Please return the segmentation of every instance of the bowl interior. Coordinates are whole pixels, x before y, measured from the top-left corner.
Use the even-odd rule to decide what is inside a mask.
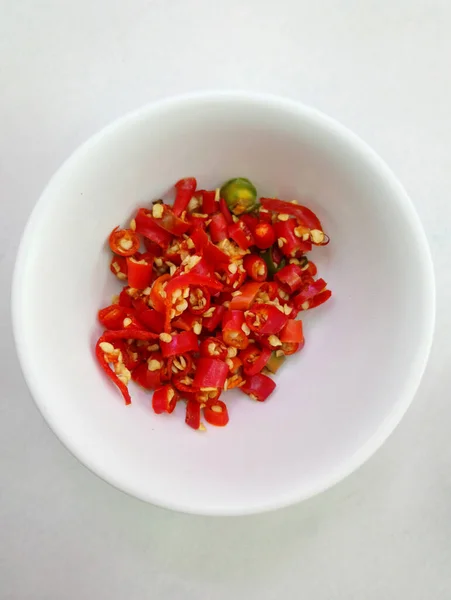
[[[13,307],[18,347],[26,378],[42,412],[63,442],[94,471],[122,489],[163,506],[199,513],[243,513],[276,507],[311,495],[344,476],[370,454],[393,428],[412,398],[427,359],[433,321],[432,274],[424,235],[407,197],[385,166],[356,138],[328,119],[304,107],[275,99],[222,95],[207,95],[162,103],[125,118],[91,139],[60,169],[46,189],[27,227],[17,266]],[[108,303],[120,287],[109,271],[109,251],[104,241],[114,225],[125,224],[136,208],[166,194],[178,178],[194,174],[201,187],[211,188],[234,176],[249,177],[262,195],[301,200],[317,212],[330,236],[330,246],[314,250],[312,257],[335,295],[329,303],[304,315],[306,345],[302,352],[289,359],[276,378],[277,392],[265,403],[256,403],[239,393],[229,392],[230,425],[222,430],[210,427],[206,433],[194,432],[184,424],[184,405],[179,405],[174,416],[153,415],[149,395],[132,385],[133,404],[126,408],[117,390],[106,380],[94,360],[93,347],[101,329],[96,321],[97,310]]]

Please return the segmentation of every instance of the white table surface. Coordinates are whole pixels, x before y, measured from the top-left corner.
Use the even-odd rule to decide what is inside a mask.
[[[0,231],[0,376],[0,599],[133,599],[242,600],[250,596],[265,600],[312,599],[319,600],[450,600],[451,591],[451,326],[449,305],[451,301],[451,0],[229,0],[223,3],[207,0],[0,0],[0,193],[2,212]],[[431,359],[418,394],[401,425],[374,458],[344,482],[316,499],[278,512],[251,517],[223,519],[192,517],[158,509],[122,494],[94,476],[62,447],[35,407],[23,379],[14,350],[9,311],[9,287],[19,235],[46,181],[77,145],[113,119],[154,99],[186,91],[223,87],[264,91],[289,96],[318,107],[356,131],[382,155],[406,186],[423,221],[431,245],[437,276],[437,327]]]

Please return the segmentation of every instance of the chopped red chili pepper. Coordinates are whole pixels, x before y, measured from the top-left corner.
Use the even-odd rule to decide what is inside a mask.
[[[156,217],[153,215],[154,220],[161,228],[170,233],[174,236],[180,236],[188,231],[190,227],[190,223],[184,221],[177,216],[172,208],[168,206],[164,205],[159,205],[163,207],[161,217]]]
[[[308,284],[295,296],[293,300],[295,305],[298,310],[305,310],[306,308],[303,308],[303,304],[310,301],[321,292],[325,290],[327,284],[322,278]],[[308,305],[307,308],[310,308]]]
[[[273,228],[270,223],[259,223],[255,228],[253,233],[256,245],[259,249],[264,250],[270,248],[274,244],[276,240],[276,236]]]
[[[173,328],[185,331],[189,331],[193,330],[193,329],[196,324],[200,324],[200,317],[189,312],[185,311],[177,319],[173,320],[171,324]],[[204,326],[205,328],[205,321]]]
[[[204,313],[203,322],[203,327],[208,331],[213,331],[219,326],[226,311],[225,307],[221,305],[217,305],[210,308],[207,312],[208,316]]]
[[[262,284],[257,282],[253,282],[244,284],[240,289],[240,294],[233,297],[230,303],[229,310],[245,310],[251,305],[260,289]]]
[[[214,243],[218,243],[228,238],[228,225],[226,219],[222,213],[218,213],[212,216],[209,229],[212,242]]]
[[[299,266],[293,264],[289,264],[284,267],[277,272],[274,277],[288,292],[292,293],[298,290],[302,287],[303,283],[302,271]]]
[[[143,289],[149,286],[152,279],[153,263],[148,261],[136,255],[135,256],[127,257],[128,281],[131,288]]]
[[[135,308],[137,316],[140,322],[147,328],[154,333],[159,334],[163,332],[164,330],[165,319],[163,314],[159,312],[154,309],[148,308],[144,302],[142,302],[137,306],[135,302]]]
[[[183,354],[187,352],[196,351],[198,350],[198,336],[192,331],[184,331],[178,334],[167,334],[172,338],[168,342],[161,339],[164,334],[161,334],[160,341],[160,345],[163,357],[166,357]]]
[[[223,361],[217,358],[207,357],[198,358],[197,367],[192,387],[207,391],[211,391],[211,389],[204,389],[206,388],[223,389],[227,377],[229,369],[227,364]]]
[[[229,237],[233,239],[238,245],[238,246],[244,250],[246,250],[251,247],[254,243],[254,239],[252,233],[246,224],[240,219],[238,222],[229,225],[228,230]]]
[[[299,320],[289,319],[279,335],[279,338],[282,343],[281,349],[287,356],[295,353],[304,346],[304,338],[302,321]]]
[[[228,411],[225,403],[219,400],[208,400],[204,409],[204,416],[206,421],[212,425],[217,426],[225,426],[229,421]]]
[[[110,265],[110,269],[113,274],[120,280],[125,281],[127,278],[127,261],[126,257],[115,255],[113,255]]]
[[[253,254],[249,254],[244,257],[243,261],[243,265],[246,272],[251,279],[258,282],[262,282],[266,280],[268,276],[268,270],[267,266],[265,262],[260,256]]]
[[[245,350],[240,351],[239,357],[242,361],[244,373],[248,376],[257,374],[263,369],[271,356],[272,352],[270,349],[264,348],[260,348],[255,344],[250,344]]]
[[[306,271],[311,277],[315,277],[317,274],[317,268],[314,262],[309,261],[307,267]]]
[[[197,182],[194,177],[190,177],[179,180],[175,185],[176,191],[176,197],[174,202],[173,211],[176,216],[180,216],[187,207],[195,191],[197,186]]]
[[[128,291],[129,287],[125,287],[121,292],[119,295],[119,306],[126,308],[132,308],[133,304],[133,298],[129,295]]]
[[[173,278],[166,286],[166,293],[169,295],[177,289],[184,289],[190,286],[203,286],[209,289],[220,291],[224,286],[218,281],[212,278],[199,275],[189,272]]]
[[[286,221],[274,223],[274,230],[277,237],[278,246],[280,250],[285,256],[294,257],[299,250],[306,252],[312,249],[312,246],[310,242],[306,242],[296,235],[295,231],[296,227],[296,223],[295,219],[289,219]]]
[[[190,292],[187,299],[188,305],[188,309],[192,314],[197,315],[201,315],[205,313],[210,307],[211,303],[211,296],[207,289],[203,289],[195,286],[190,288]]]
[[[227,357],[227,347],[224,342],[220,339],[215,337],[206,337],[201,343],[199,349],[201,357],[212,357],[217,358],[224,361]]]
[[[169,357],[168,362],[168,371],[172,374],[180,375],[187,374],[191,372],[193,368],[193,361],[190,354],[186,352],[186,353],[175,356]]]
[[[300,307],[301,310],[306,310],[317,307],[325,302],[332,296],[332,292],[326,289],[315,296],[309,300],[303,302]]]
[[[267,399],[274,390],[276,386],[275,382],[267,376],[261,373],[246,377],[245,384],[241,388],[242,391],[247,394],[253,399],[261,402]]]
[[[132,372],[132,380],[142,387],[147,390],[152,390],[156,389],[162,385],[162,379],[160,370],[153,371],[149,371],[147,362],[145,362],[136,367]]]
[[[175,389],[170,384],[166,384],[166,385],[155,390],[152,397],[152,407],[155,413],[160,414],[164,412],[172,413],[175,408],[177,401],[177,393]]]
[[[153,218],[151,213],[144,208],[140,208],[135,218],[136,226],[136,232],[142,235],[163,248],[168,247],[172,239],[172,235],[157,224]]]
[[[116,227],[111,233],[109,237],[109,245],[112,251],[116,254],[124,257],[133,255],[138,251],[140,243],[139,238],[134,231],[128,229],[120,230]]]
[[[127,309],[119,305],[112,305],[101,309],[98,313],[98,319],[103,326],[107,329],[112,330],[118,330],[124,328],[123,323],[124,319],[128,318],[131,309]]]
[[[166,301],[167,295],[168,293],[166,289],[168,282],[172,277],[168,274],[164,274],[156,279],[153,284],[151,289],[150,296],[150,302],[154,309],[161,313],[165,313],[167,304]]]
[[[254,232],[259,223],[259,221],[256,216],[255,216],[251,214],[243,214],[240,216],[240,220],[247,226],[251,233],[255,240]]]
[[[213,191],[200,190],[199,193],[202,197],[202,212],[208,215],[213,214],[219,209],[219,203],[216,199],[216,193],[213,189]]]
[[[277,199],[267,198],[261,198],[260,202],[263,207],[279,214],[286,214],[295,216],[303,226],[313,230],[317,229],[322,231],[322,225],[315,213],[306,207]]]
[[[186,415],[185,420],[186,424],[196,430],[200,429],[200,413],[201,411],[199,402],[193,399],[189,399],[186,406]]]
[[[240,349],[244,349],[248,346],[249,342],[248,334],[243,329],[245,326],[244,313],[240,310],[227,310],[223,317],[222,323],[223,329],[222,333],[224,342],[228,345]]]
[[[109,363],[113,361],[110,354],[105,351],[105,343],[109,341],[102,335],[97,342],[95,350],[97,359],[103,370],[106,374],[120,390],[124,398],[126,404],[131,404],[131,399],[126,383],[110,368]],[[106,350],[110,350],[107,347]]]
[[[224,217],[227,224],[227,225],[231,225],[234,223],[232,215],[227,205],[226,201],[222,198],[220,198],[219,203],[220,210]]]
[[[261,335],[271,335],[279,333],[288,320],[286,315],[279,310],[276,306],[267,304],[260,304],[254,303],[250,310],[244,313],[246,322],[248,326],[251,330],[260,334]]]

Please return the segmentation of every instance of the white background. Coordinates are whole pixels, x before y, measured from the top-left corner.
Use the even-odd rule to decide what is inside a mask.
[[[451,301],[451,2],[447,0],[231,0],[221,3],[208,0],[0,0],[0,199],[2,211],[0,230],[0,412],[0,599],[44,599],[233,599],[286,600],[302,598],[321,600],[438,600],[451,598],[451,327],[449,305]],[[126,496],[92,475],[63,448],[38,413],[23,380],[14,350],[9,311],[9,286],[20,233],[44,185],[65,158],[87,137],[123,113],[163,96],[207,88],[250,89],[289,96],[321,109],[357,132],[382,155],[407,188],[422,219],[432,248],[437,278],[437,327],[431,359],[417,397],[401,425],[373,459],[339,486],[311,501],[282,511],[253,517],[222,519],[193,517],[160,510]],[[387,289],[387,304],[394,290]]]

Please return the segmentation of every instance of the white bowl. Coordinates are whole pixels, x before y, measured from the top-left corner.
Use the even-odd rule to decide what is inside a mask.
[[[201,93],[158,102],[117,121],[90,139],[59,169],[43,193],[27,225],[18,255],[13,290],[13,317],[17,347],[25,377],[40,410],[63,443],[91,470],[122,490],[160,506],[200,514],[245,514],[277,508],[305,499],[334,484],[362,464],[390,434],[411,402],[425,367],[433,335],[434,313],[434,284],[432,264],[425,236],[412,204],[396,178],[371,149],[341,125],[314,110],[288,100],[244,93]],[[230,423],[224,430],[210,427],[206,433],[195,432],[185,425],[183,404],[171,415],[153,415],[148,394],[132,388],[133,405],[126,407],[116,388],[105,378],[95,361],[93,348],[100,331],[95,314],[120,287],[108,270],[109,252],[104,241],[113,227],[126,221],[137,207],[165,193],[180,177],[195,175],[202,187],[211,188],[234,176],[246,176],[255,183],[261,195],[301,199],[317,212],[332,240],[329,246],[314,250],[314,260],[335,295],[330,302],[305,314],[305,350],[289,359],[276,377],[277,390],[266,403],[254,403],[240,393],[229,392]]]

